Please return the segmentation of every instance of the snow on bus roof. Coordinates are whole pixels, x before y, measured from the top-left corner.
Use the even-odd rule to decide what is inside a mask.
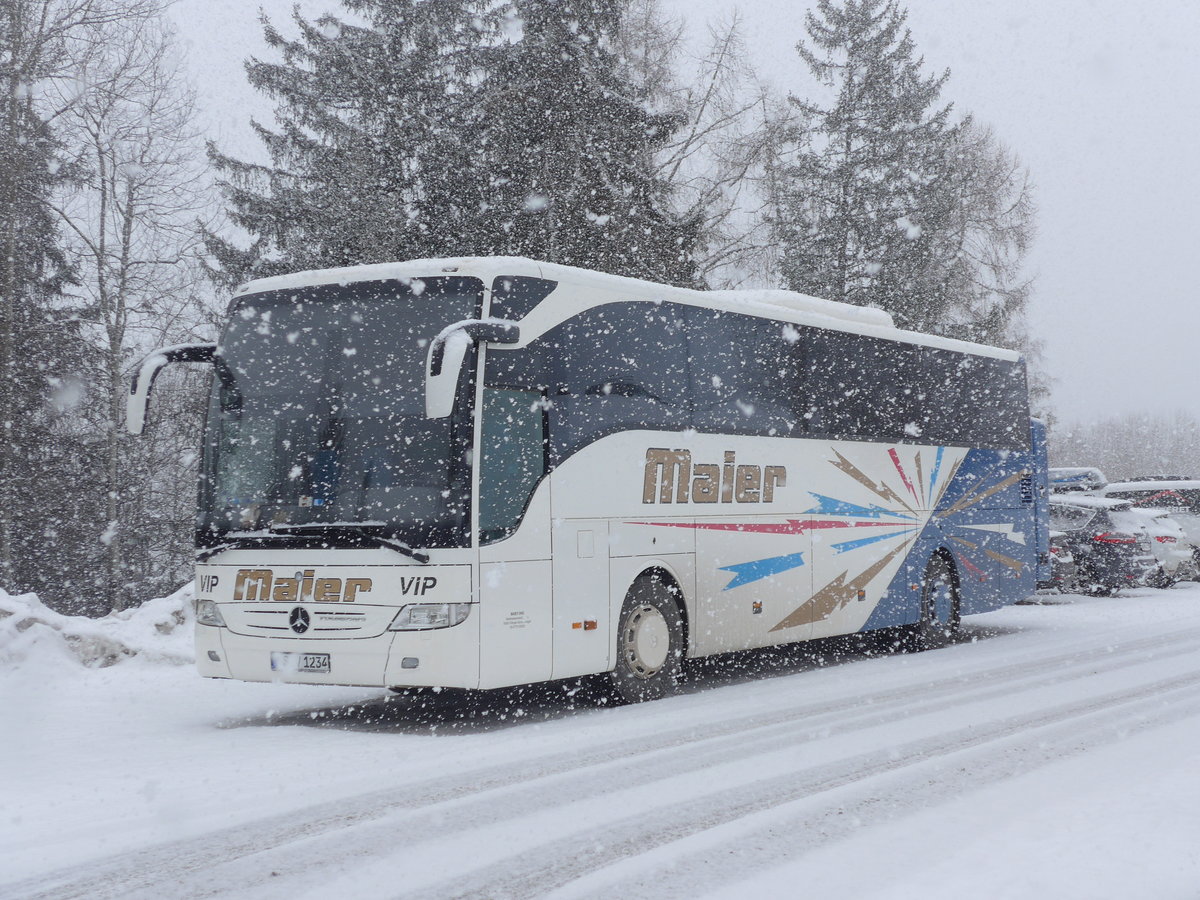
[[[861,307],[789,291],[765,289],[700,291],[526,258],[497,256],[433,258],[320,270],[311,270],[250,281],[237,290],[234,297],[260,292],[295,289],[333,283],[458,275],[487,279],[501,275],[526,276],[561,281],[567,278],[574,284],[611,294],[631,292],[644,297],[652,291],[655,299],[670,300],[690,305],[742,313],[818,327],[1012,361],[1021,358],[1016,351],[897,328],[888,312],[874,307]],[[561,316],[538,315],[540,307],[534,310],[543,331],[578,311],[564,307]]]

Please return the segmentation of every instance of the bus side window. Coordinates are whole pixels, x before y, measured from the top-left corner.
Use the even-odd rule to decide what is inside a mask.
[[[545,408],[541,391],[484,387],[481,420],[481,459],[479,510],[480,543],[492,543],[503,539],[516,531],[534,489],[546,471]]]
[[[801,398],[804,393],[803,348],[799,346],[800,332],[795,326],[773,320],[738,313],[690,308],[687,312],[690,387],[693,400],[693,426],[703,432],[787,436],[802,433],[806,404]]]

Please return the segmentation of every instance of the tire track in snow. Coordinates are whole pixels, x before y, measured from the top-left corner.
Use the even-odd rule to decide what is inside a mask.
[[[858,781],[830,794],[783,804],[751,814],[729,825],[712,828],[697,841],[684,837],[675,848],[665,843],[633,858],[631,866],[620,860],[614,865],[581,873],[584,883],[564,884],[561,889],[541,890],[538,895],[561,900],[601,897],[693,898],[701,891],[738,884],[781,864],[792,862],[815,850],[848,839],[863,828],[885,824],[1058,762],[1200,713],[1200,693],[1192,687],[1176,687],[1153,697],[1165,701],[1153,710],[1139,702],[1114,717],[1106,710],[1091,714],[1092,721],[1069,720],[1037,729],[1026,740],[1015,737],[984,753],[953,753],[915,762],[909,770],[900,769]],[[719,853],[731,845],[754,848],[752,854]]]
[[[1111,645],[1107,641],[1081,650],[1029,658],[939,680],[921,679],[871,695],[807,703],[769,715],[753,714],[705,724],[702,732],[692,725],[645,738],[623,739],[583,753],[555,753],[520,764],[490,767],[411,786],[314,805],[307,809],[112,858],[9,885],[13,897],[127,897],[139,891],[177,896],[211,896],[213,882],[245,887],[254,870],[270,872],[279,856],[299,858],[285,865],[290,873],[396,846],[395,824],[376,821],[402,815],[404,831],[430,837],[464,831],[487,816],[510,818],[585,797],[601,795],[611,788],[612,767],[619,767],[623,784],[645,784],[784,747],[1012,694],[1020,684],[1043,687],[1198,649],[1200,628]],[[215,869],[242,869],[239,879],[214,878]],[[383,834],[366,836],[363,828],[374,823]],[[349,828],[328,842],[314,839]]]
[[[935,769],[939,774],[923,784],[934,783],[945,798],[1022,774],[1034,768],[1121,738],[1125,733],[1179,720],[1181,714],[1200,712],[1200,671],[1044,710],[1036,715],[1011,717],[983,728],[970,727],[886,749],[872,751],[835,764],[808,769],[786,779],[769,778],[752,789],[740,786],[630,817],[546,843],[496,864],[402,895],[408,900],[441,900],[445,898],[539,898],[597,870],[633,859],[707,831],[842,789],[865,787],[867,782],[913,769]],[[787,831],[786,848],[770,861],[780,863],[843,837],[874,820],[889,820],[910,809],[927,807],[933,798],[927,790],[914,793],[910,779],[883,791],[853,798],[849,804],[832,797],[818,809],[800,812],[783,826],[739,830],[735,839],[752,843],[756,837],[778,843],[777,831]],[[689,863],[675,860],[660,870],[596,890],[595,896],[694,896],[696,881],[671,886],[671,875],[686,879]],[[1147,710],[1146,699],[1173,696],[1174,705]],[[742,871],[726,870],[720,880],[734,881]],[[761,872],[764,863],[755,861],[752,871]],[[564,861],[548,868],[547,860]]]
[[[1135,645],[1122,651],[1086,654],[1069,671],[1056,659],[1054,675],[1017,666],[1022,677],[998,684],[992,679],[942,682],[902,704],[870,704],[811,717],[794,715],[717,737],[695,737],[684,747],[626,755],[617,760],[580,766],[576,769],[411,810],[366,823],[322,841],[303,840],[245,859],[214,865],[190,889],[197,892],[186,896],[206,896],[211,881],[244,886],[262,880],[263,869],[285,873],[290,882],[303,882],[331,866],[364,864],[397,852],[397,834],[418,836],[419,843],[452,840],[484,823],[510,822],[612,793],[615,781],[625,790],[651,789],[662,781],[692,775],[704,783],[709,769],[725,764],[751,765],[756,757],[924,715],[1011,697],[1018,682],[1040,689],[1094,676],[1096,659],[1105,659],[1105,674],[1146,663],[1148,650],[1163,640],[1130,642]],[[1200,634],[1159,647],[1153,661],[1200,652]],[[698,784],[694,793],[704,794],[710,785]]]

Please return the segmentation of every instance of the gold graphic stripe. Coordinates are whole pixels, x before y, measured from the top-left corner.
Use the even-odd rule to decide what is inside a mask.
[[[961,505],[968,505],[976,495],[996,472],[1000,467],[999,463],[976,480],[973,487],[966,491],[963,495],[956,503],[954,508],[960,508]],[[946,480],[944,483],[947,487],[952,478]],[[945,515],[954,510],[947,510]],[[957,465],[954,474],[957,474]]]
[[[845,473],[882,499],[894,502],[904,507],[907,511],[916,515],[916,511],[901,497],[885,485],[877,485],[852,463],[835,449],[830,448],[839,461],[832,464],[841,471]]]
[[[1024,476],[1018,472],[1010,476],[977,496],[973,498],[966,497],[962,498],[946,511],[940,514],[940,517],[945,517],[964,508],[978,504],[987,498],[1020,480]]]
[[[1005,565],[1019,573],[1023,570],[1025,564],[1021,561],[1012,558],[991,550],[985,550],[985,554],[991,558]]]
[[[927,503],[928,492],[924,480],[922,460],[922,453],[918,450],[915,454],[915,466],[917,479],[917,483],[921,500]]]
[[[938,495],[935,502],[930,507],[935,509],[945,495],[950,485],[953,481],[965,457],[955,460],[945,478],[942,479]]]
[[[858,596],[859,590],[864,588],[914,541],[915,535],[906,540],[849,582],[845,582],[847,572],[842,572],[807,601],[772,628],[772,632],[817,622],[828,618]]]

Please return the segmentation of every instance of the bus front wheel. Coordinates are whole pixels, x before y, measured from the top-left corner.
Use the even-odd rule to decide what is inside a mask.
[[[629,590],[621,611],[617,641],[617,660],[610,677],[616,693],[621,700],[631,703],[653,700],[674,692],[680,675],[684,648],[684,626],[679,604],[679,589],[655,574],[639,578]]]
[[[918,652],[941,647],[951,643],[960,629],[961,615],[958,592],[953,564],[941,553],[932,556],[926,568],[921,589],[921,599],[919,620],[912,630],[911,649]],[[946,609],[948,613],[946,620],[939,617],[938,607]]]

